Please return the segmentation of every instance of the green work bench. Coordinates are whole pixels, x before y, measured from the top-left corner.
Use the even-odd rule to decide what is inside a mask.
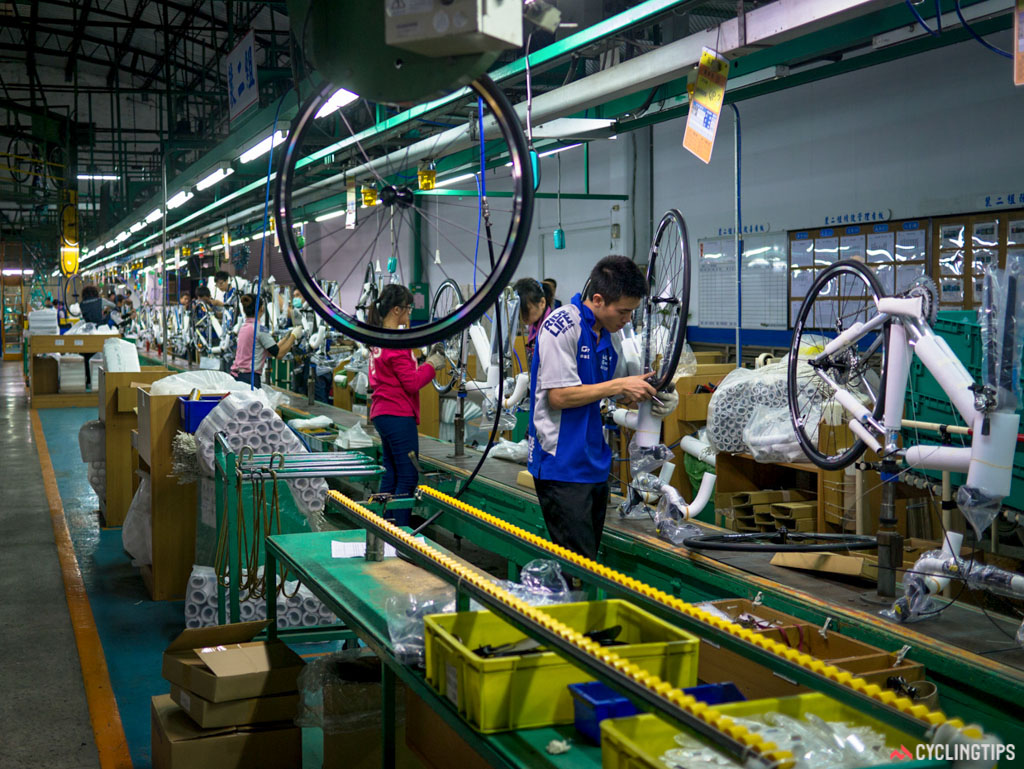
[[[388,769],[395,765],[395,683],[400,681],[432,707],[450,727],[488,762],[499,768],[529,767],[559,769],[600,769],[601,749],[581,741],[572,726],[533,729],[485,735],[476,731],[464,721],[446,698],[440,697],[426,681],[422,672],[404,664],[397,659],[389,638],[385,609],[387,598],[422,588],[425,582],[435,579],[440,587],[443,581],[397,558],[371,562],[361,557],[331,558],[332,541],[365,542],[365,530],[359,530],[276,535],[266,538],[266,569],[268,574],[282,565],[288,569],[290,578],[297,578],[323,602],[379,657],[383,664],[382,713],[383,766]],[[553,739],[572,740],[572,749],[566,754],[552,757],[544,748]],[[268,599],[269,639],[277,638],[277,632],[273,620],[276,602]]]

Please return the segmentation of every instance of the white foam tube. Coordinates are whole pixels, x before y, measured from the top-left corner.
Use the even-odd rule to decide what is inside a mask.
[[[529,393],[530,383],[530,375],[527,373],[521,373],[516,376],[515,383],[512,394],[503,401],[503,407],[510,410],[516,408],[523,399]]]
[[[909,373],[910,363],[912,353],[908,342],[906,328],[901,324],[891,324],[889,331],[887,369],[886,375],[891,382],[906,382]],[[888,387],[885,394],[885,408],[883,419],[892,420],[892,425],[887,420],[884,425],[887,437],[900,429],[904,408],[906,389],[902,387]]]
[[[198,604],[190,602],[186,602],[185,607],[185,615],[186,619],[198,617],[200,613],[200,607]]]
[[[321,605],[320,601],[314,597],[305,597],[302,601],[303,610],[310,613],[314,613],[318,612]]]
[[[239,613],[240,619],[243,621],[250,621],[255,619],[257,611],[255,603],[251,601],[247,601],[240,604]]]
[[[716,458],[715,453],[711,451],[709,445],[692,436],[684,436],[680,442],[680,448],[686,453],[714,467],[716,463]]]
[[[695,498],[690,504],[685,507],[685,514],[687,518],[693,517],[704,509],[711,497],[717,476],[712,473],[705,473],[703,477],[697,494]]]
[[[971,458],[971,448],[965,447],[922,445],[914,445],[906,449],[904,460],[909,467],[938,470],[963,473],[968,471]]]
[[[636,411],[632,411],[621,407],[616,407],[612,413],[613,421],[621,427],[625,427],[629,429],[635,429],[638,416]]]
[[[1012,468],[1020,419],[1020,415],[1016,413],[998,411],[987,414],[989,435],[984,435],[984,430],[986,415],[978,415],[973,424],[973,437],[971,449],[971,457],[966,485],[983,493],[992,498],[1001,498],[1009,495],[1012,478]]]
[[[882,446],[868,430],[864,427],[862,423],[855,419],[849,421],[849,429],[858,437],[865,442],[868,447],[877,452],[881,452]],[[841,393],[846,391],[838,391],[837,396]]]
[[[303,613],[298,607],[291,607],[286,611],[285,616],[290,627],[297,627],[301,626]]]
[[[254,417],[259,417],[264,409],[264,405],[258,400],[252,400],[245,404],[244,410]]]
[[[320,624],[320,618],[318,613],[303,612],[302,617],[301,626],[306,627],[311,627]]]
[[[197,617],[194,617],[186,619],[185,627],[188,629],[197,629],[203,627],[203,624],[201,619]]]
[[[647,448],[657,445],[660,441],[661,425],[662,420],[651,413],[652,401],[645,401],[639,405],[637,413],[637,421],[635,431],[635,439],[638,447]]]
[[[974,393],[969,389],[975,380],[966,370],[963,364],[949,346],[945,339],[934,334],[927,334],[916,342],[915,352],[921,360],[928,363],[928,368],[933,374],[967,424],[974,424],[977,414],[974,404]]]
[[[204,588],[192,589],[188,599],[198,604],[202,604],[206,602],[209,595]]]
[[[270,424],[269,426],[266,422],[259,422],[255,424],[255,428],[256,434],[264,438],[268,437],[271,432]]]
[[[491,355],[491,345],[486,333],[480,324],[473,324],[470,328],[469,333],[470,339],[473,345],[479,365],[485,366],[489,366]]]
[[[217,618],[217,610],[215,607],[208,605],[203,605],[200,611],[200,618],[204,625],[209,625],[215,623]]]
[[[288,606],[287,601],[280,597],[276,601],[276,609],[278,616],[282,615],[288,610]]]

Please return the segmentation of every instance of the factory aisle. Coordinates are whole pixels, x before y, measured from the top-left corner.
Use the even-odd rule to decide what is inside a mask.
[[[0,657],[5,661],[0,667],[0,723],[4,723],[4,737],[0,741],[0,766],[16,769],[91,769],[100,765],[78,653],[47,496],[37,452],[20,360],[0,363],[0,581],[5,587],[0,607]]]

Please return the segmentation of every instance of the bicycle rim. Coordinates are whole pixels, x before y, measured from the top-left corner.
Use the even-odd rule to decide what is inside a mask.
[[[468,87],[469,102],[436,115],[456,124],[426,118],[414,133],[373,133],[375,144],[363,146],[372,132],[351,133],[336,154],[304,154],[305,139],[321,129],[313,124],[319,111],[336,91],[327,85],[304,104],[285,148],[277,176],[276,207],[282,251],[289,273],[312,308],[339,332],[364,344],[392,348],[423,346],[449,338],[482,316],[514,274],[529,234],[534,195],[528,147],[511,103],[486,75]],[[456,313],[405,329],[385,329],[369,325],[356,310],[358,286],[336,302],[318,287],[316,277],[338,280],[347,291],[352,277],[372,268],[378,273],[388,272],[387,280],[408,284],[411,256],[404,250],[414,231],[435,242],[435,256],[431,268],[450,278],[449,271],[472,269],[473,293]],[[476,105],[478,96],[484,104],[484,135],[488,165],[498,168],[498,174],[486,173],[492,227],[479,226],[479,201],[473,181],[459,190],[419,190],[413,179],[423,161],[443,164],[457,182],[456,170],[468,177],[481,168],[476,116],[461,114]],[[339,214],[305,241],[305,254],[297,243],[296,214],[321,210],[331,202],[339,207],[349,194],[363,199],[363,190],[370,190],[372,206],[357,207],[354,226]],[[344,172],[327,162],[344,154],[350,165]],[[339,118],[350,131],[352,123],[341,111]],[[448,129],[420,137],[439,126]]]
[[[465,332],[461,331],[456,334],[443,340],[447,365],[443,371],[436,372],[435,377],[432,381],[435,388],[440,394],[448,393],[458,381],[464,346]],[[462,293],[457,283],[452,280],[446,280],[439,287],[432,300],[430,313],[432,321],[438,318],[445,317],[457,310],[463,303]]]
[[[784,538],[773,532],[755,532],[751,533],[704,535],[691,537],[683,541],[683,546],[690,549],[724,551],[765,552],[827,552],[839,550],[867,550],[877,548],[877,540],[873,537],[860,535],[787,532]]]
[[[799,310],[792,339],[788,367],[788,396],[791,419],[799,443],[810,460],[822,469],[835,470],[848,466],[864,452],[865,444],[851,432],[848,425],[851,415],[836,400],[835,391],[817,372],[823,372],[860,400],[877,420],[883,414],[886,380],[885,368],[888,326],[870,334],[821,362],[811,365],[809,361],[821,352],[828,341],[857,322],[866,322],[877,314],[876,301],[882,294],[881,286],[870,269],[858,261],[848,260],[831,265],[818,275]]]
[[[686,335],[690,288],[690,261],[686,223],[678,210],[670,209],[661,220],[649,253],[647,276],[649,292],[644,304],[642,342],[644,370],[655,372],[650,382],[658,390],[664,390],[673,381]]]

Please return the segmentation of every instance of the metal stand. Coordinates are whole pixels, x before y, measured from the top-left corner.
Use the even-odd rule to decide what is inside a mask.
[[[448,458],[457,458],[465,456],[465,418],[464,413],[467,394],[464,383],[460,383],[458,394],[458,409],[454,421],[454,453]]]
[[[898,469],[897,465],[891,459],[886,459],[881,462],[879,469],[881,478],[883,482],[877,538],[878,548],[878,580],[876,593],[861,596],[867,601],[882,604],[890,604],[895,599],[897,572],[903,568],[903,551],[904,539],[897,529],[897,520],[895,512],[895,487]]]

